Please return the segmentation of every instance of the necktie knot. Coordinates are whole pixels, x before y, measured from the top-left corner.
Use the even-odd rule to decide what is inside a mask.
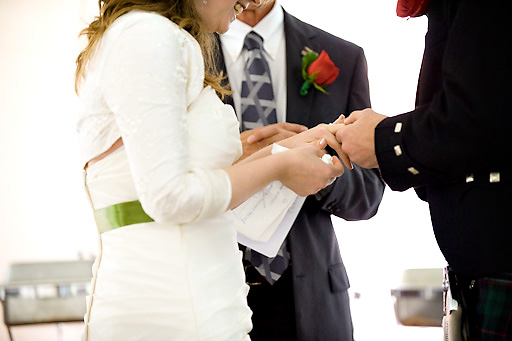
[[[244,42],[244,48],[245,48],[249,51],[256,49],[261,49],[263,45],[263,38],[255,32],[251,30],[246,36]]]

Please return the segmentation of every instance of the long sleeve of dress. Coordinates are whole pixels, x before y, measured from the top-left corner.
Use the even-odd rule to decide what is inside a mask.
[[[203,64],[200,49],[196,41],[168,19],[153,13],[136,12],[127,14],[127,18],[120,18],[118,24],[106,35],[101,47],[104,61],[101,72],[100,85],[105,102],[113,113],[126,149],[137,193],[146,213],[158,222],[186,223],[215,216],[225,211],[231,197],[231,186],[227,174],[222,170],[193,168],[190,161],[189,132],[187,117],[188,108],[203,89]]]

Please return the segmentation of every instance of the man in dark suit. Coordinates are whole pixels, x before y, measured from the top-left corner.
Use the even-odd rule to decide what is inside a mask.
[[[346,341],[353,340],[353,330],[347,290],[349,283],[331,220],[332,214],[347,220],[369,219],[376,213],[384,191],[384,186],[376,170],[366,170],[355,166],[354,170],[348,170],[330,186],[315,195],[307,198],[288,235],[287,240],[291,261],[287,269],[272,286],[250,265],[246,267],[247,282],[251,284],[248,299],[249,305],[253,311],[253,330],[250,335],[253,340],[339,340]],[[223,59],[219,61],[221,68],[227,71],[234,96],[226,101],[234,105],[240,119],[240,107],[241,69],[244,63],[242,47],[245,35],[251,31],[258,33],[264,40],[264,51],[269,61],[277,108],[277,123],[241,133],[245,156],[261,147],[322,123],[334,122],[341,113],[347,113],[370,106],[366,59],[361,48],[301,21],[284,11],[275,1],[271,0],[266,6],[257,8],[249,7],[220,39]],[[335,81],[326,87],[327,95],[313,88],[303,97],[299,93],[304,80],[301,73],[302,51],[306,47],[319,53],[324,49],[341,71]]]
[[[512,206],[511,163],[509,157],[512,146],[510,131],[512,124],[512,110],[510,92],[512,50],[508,47],[512,28],[508,13],[483,2],[462,0],[432,0],[427,8],[429,1],[412,1],[398,10],[410,8],[412,16],[422,15],[428,10],[428,29],[422,66],[418,86],[415,111],[390,117],[378,114],[370,109],[352,113],[345,128],[337,133],[337,138],[355,163],[367,167],[379,167],[384,180],[394,190],[416,189],[421,198],[429,203],[431,219],[438,244],[452,270],[450,274],[452,294],[462,307],[470,340],[512,340],[512,227],[510,210]]]

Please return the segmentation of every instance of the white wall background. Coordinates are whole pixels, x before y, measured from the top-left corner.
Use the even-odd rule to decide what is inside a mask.
[[[96,249],[96,233],[88,202],[83,191],[81,167],[78,161],[78,146],[75,131],[76,100],[73,88],[74,62],[79,49],[77,34],[96,7],[96,0],[0,0],[0,284],[4,280],[8,265],[13,262],[64,260],[93,257]],[[397,193],[387,190],[378,215],[367,222],[346,222],[338,218],[335,222],[343,257],[349,272],[353,292],[361,295],[353,301],[353,314],[357,340],[428,340],[440,338],[440,328],[417,328],[397,326],[393,313],[390,289],[397,285],[402,270],[408,268],[443,267],[444,260],[437,247],[430,225],[427,205],[417,199],[412,191]],[[363,47],[367,56],[373,108],[380,113],[394,115],[413,109],[416,84],[423,48],[423,38],[426,28],[426,18],[406,20],[395,16],[396,0],[318,0],[311,2],[292,0],[278,0],[288,11],[301,19]],[[13,328],[15,340],[54,340],[58,338],[55,326]],[[62,334],[68,340],[79,340],[81,325],[65,325]],[[0,340],[7,340],[7,332],[0,322]]]

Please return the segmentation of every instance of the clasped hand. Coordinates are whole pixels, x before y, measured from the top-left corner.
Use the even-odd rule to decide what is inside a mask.
[[[375,129],[380,122],[388,116],[377,113],[371,109],[365,109],[358,111],[354,111],[345,119],[343,128],[337,130],[335,134],[336,138],[341,144],[341,149],[353,162],[362,167],[367,168],[377,168],[378,164],[375,149]]]
[[[305,144],[317,142],[324,138],[326,139],[327,145],[334,149],[347,168],[352,169],[353,167],[348,156],[342,151],[340,143],[336,140],[335,136],[337,131],[344,126],[343,123],[344,117],[342,114],[336,121],[330,124],[320,124],[313,128],[309,129],[305,126],[298,124],[285,122],[273,124],[245,131],[241,133],[241,138],[243,149],[243,155],[239,158],[242,160],[259,150],[267,146],[277,142],[284,147],[291,149]]]
[[[351,169],[352,165],[348,157],[343,152],[335,136],[336,132],[343,127],[343,115],[337,121],[331,124],[322,124],[310,129],[302,125],[290,123],[278,123],[243,132],[241,136],[244,154],[242,158],[248,157],[257,151],[276,142],[280,145],[289,149],[285,157],[292,158],[288,161],[293,165],[280,180],[283,184],[293,190],[300,195],[306,195],[315,193],[329,184],[344,173],[345,169],[336,155],[332,156],[332,165],[324,163],[321,159],[326,153],[325,148],[329,145],[341,158],[347,167]]]

